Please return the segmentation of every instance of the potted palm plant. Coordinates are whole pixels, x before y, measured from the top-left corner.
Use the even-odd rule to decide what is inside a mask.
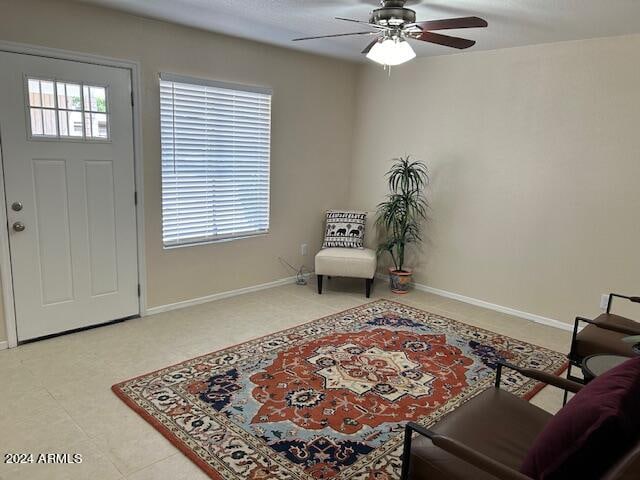
[[[401,294],[407,292],[412,281],[412,270],[405,265],[405,255],[406,249],[409,244],[421,242],[421,229],[423,221],[427,218],[428,205],[424,193],[429,181],[427,166],[420,161],[414,161],[409,156],[395,159],[391,168],[387,173],[389,192],[386,196],[385,200],[378,205],[376,222],[384,240],[378,247],[378,254],[388,252],[394,265],[389,268],[391,291]]]

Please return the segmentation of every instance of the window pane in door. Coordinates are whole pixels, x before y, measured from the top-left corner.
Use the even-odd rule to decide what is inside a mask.
[[[42,113],[42,109],[36,108],[31,108],[30,111],[31,127],[31,131],[32,135],[43,135]]]
[[[66,104],[66,95],[65,84],[63,83],[56,83],[57,103],[58,107],[61,108],[65,108]]]
[[[90,107],[90,111],[95,112],[107,113],[106,100],[106,89],[103,87],[94,87],[90,87],[91,98]]]
[[[83,121],[82,112],[70,111],[68,112],[69,124],[69,136],[74,137],[83,137]]]
[[[66,100],[63,102],[59,102],[59,108],[65,108],[71,110],[81,110],[82,106],[81,96],[80,91],[80,85],[76,84],[67,83],[65,84],[58,84],[59,88],[64,85],[66,92]]]
[[[40,82],[42,98],[42,106],[52,108],[56,107],[55,106],[54,85],[54,81],[41,80]]]
[[[68,112],[64,111],[60,111],[58,112],[59,128],[59,135],[62,136],[69,136],[68,119]]]
[[[43,119],[44,135],[49,136],[57,136],[57,127],[56,112],[55,110],[43,109]]]
[[[41,101],[40,80],[30,79],[28,81],[29,105],[32,106],[38,107],[42,105]]]
[[[89,86],[85,85],[83,87],[83,97],[84,103],[83,107],[85,111],[90,111],[91,109],[91,99],[90,90]]]
[[[95,138],[106,139],[108,138],[107,115],[100,113],[91,113],[92,131],[92,137]]]
[[[89,113],[85,113],[84,115],[85,135],[86,138],[92,138],[93,136],[92,129],[92,125],[91,114]]]

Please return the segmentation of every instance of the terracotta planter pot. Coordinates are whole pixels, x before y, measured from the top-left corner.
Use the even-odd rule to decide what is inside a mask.
[[[398,271],[392,268],[389,268],[390,287],[392,292],[398,294],[405,294],[409,291],[410,285],[412,282],[412,271],[408,269],[402,271]]]

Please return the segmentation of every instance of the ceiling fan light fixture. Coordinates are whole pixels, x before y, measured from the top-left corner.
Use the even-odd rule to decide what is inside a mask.
[[[382,65],[391,66],[399,65],[411,60],[417,56],[411,46],[406,40],[399,38],[386,38],[381,42],[376,43],[367,54],[367,58]]]

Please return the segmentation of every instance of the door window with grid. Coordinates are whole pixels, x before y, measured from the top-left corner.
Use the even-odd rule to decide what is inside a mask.
[[[80,140],[109,140],[109,114],[107,92],[106,86],[94,86],[81,83],[67,82],[48,79],[28,78],[26,82],[28,103],[28,113],[31,138],[69,139]]]
[[[160,78],[162,177],[163,242],[165,247],[201,243],[267,233],[269,226],[269,194],[271,111],[271,90],[266,88],[242,86],[164,74]]]

